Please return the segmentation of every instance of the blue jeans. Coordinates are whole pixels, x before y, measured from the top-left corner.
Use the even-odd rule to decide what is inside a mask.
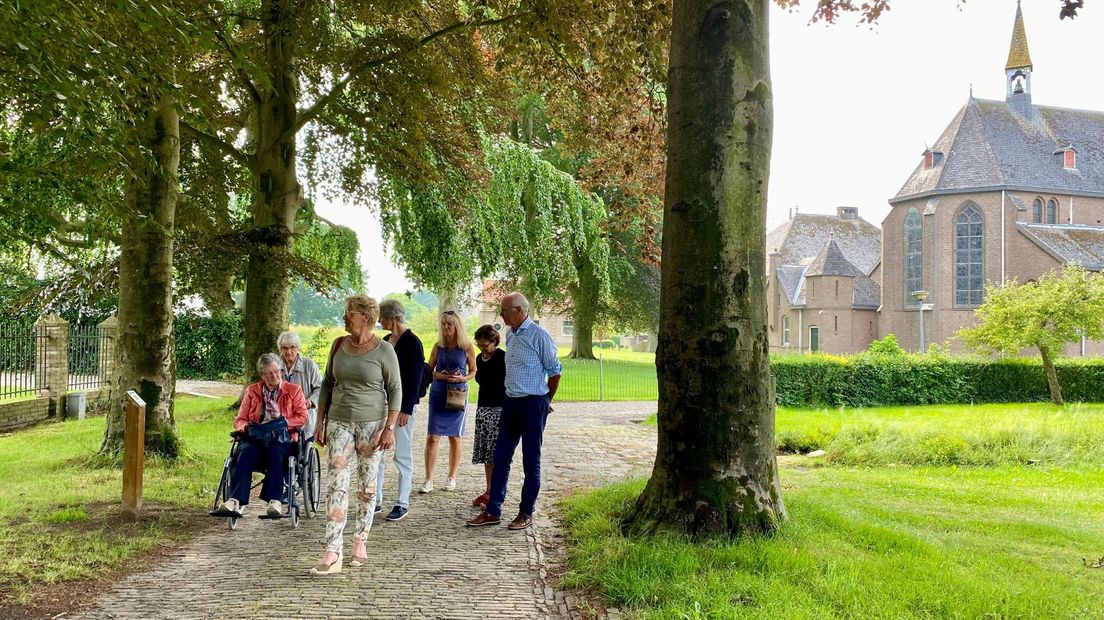
[[[399,472],[398,493],[396,504],[405,509],[409,509],[409,499],[413,478],[413,459],[412,444],[415,407],[406,426],[395,426],[395,442],[392,449],[394,462]],[[384,486],[386,463],[386,454],[380,460],[378,468],[376,487],[376,507],[384,506]]]
[[[485,512],[496,517],[501,516],[501,508],[506,496],[506,489],[513,458],[519,439],[522,444],[524,477],[519,508],[521,514],[532,516],[540,488],[541,464],[541,452],[544,428],[547,420],[549,401],[547,396],[504,397],[496,444],[489,500]]]
[[[260,496],[263,501],[278,500],[284,501],[284,494],[287,460],[293,444],[273,443],[266,449],[245,441],[241,446],[231,477],[231,489],[230,496],[242,505],[248,505],[252,480],[252,472],[264,470],[265,474]]]

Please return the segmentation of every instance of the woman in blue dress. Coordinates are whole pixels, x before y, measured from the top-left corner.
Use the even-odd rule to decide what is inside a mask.
[[[428,363],[433,372],[433,380],[429,395],[428,431],[425,448],[425,481],[420,492],[428,493],[434,490],[434,474],[441,437],[449,437],[448,475],[444,490],[450,491],[455,489],[455,480],[461,457],[461,441],[465,427],[468,382],[474,378],[476,372],[475,353],[471,340],[465,333],[459,317],[454,311],[448,311],[441,315],[438,340],[431,350]],[[449,390],[461,390],[463,394],[455,395],[451,408],[449,401]]]

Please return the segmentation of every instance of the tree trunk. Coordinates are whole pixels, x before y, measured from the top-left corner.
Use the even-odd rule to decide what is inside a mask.
[[[593,350],[593,329],[597,316],[600,297],[600,285],[594,273],[593,264],[586,253],[578,254],[574,262],[579,279],[577,285],[569,287],[568,292],[571,298],[573,327],[572,348],[569,357],[573,359],[596,359]]]
[[[260,91],[260,100],[256,102],[256,150],[253,174],[255,195],[252,203],[253,237],[246,272],[246,292],[243,316],[244,332],[244,371],[250,382],[256,380],[255,362],[262,353],[275,351],[277,336],[287,327],[287,310],[290,293],[289,277],[280,257],[291,252],[296,212],[303,202],[302,188],[298,182],[296,170],[297,144],[295,128],[297,117],[298,93],[293,42],[296,36],[294,9],[282,0],[266,0],[261,11],[267,73],[271,79]]]
[[[108,415],[101,453],[117,456],[123,448],[125,421],[122,404],[125,391],[134,389],[146,404],[146,422],[145,439],[147,452],[173,458],[179,455],[179,437],[173,417],[173,401],[175,386],[175,357],[173,331],[173,237],[175,213],[178,196],[177,173],[180,153],[179,120],[170,97],[162,95],[136,130],[138,143],[130,163],[130,175],[126,188],[126,204],[131,217],[125,218],[121,238],[115,394],[119,402]]]
[[[669,78],[669,138],[663,239],[660,322],[662,326],[657,357],[659,388],[657,455],[651,479],[625,522],[626,531],[640,535],[667,529],[699,536],[770,532],[786,517],[780,491],[774,441],[774,398],[769,366],[765,294],[765,220],[772,123],[768,52],[768,0],[745,0],[719,4],[697,0],[675,0]]]
[[[1060,386],[1057,375],[1053,357],[1048,348],[1040,347],[1039,349],[1047,379],[1049,390],[1051,395],[1052,403],[1060,406],[1064,404]]]
[[[594,360],[596,357],[593,351],[593,324],[592,317],[589,321],[585,316],[578,316],[582,313],[576,312],[573,312],[573,324],[572,347],[568,357],[572,359],[585,359]]]

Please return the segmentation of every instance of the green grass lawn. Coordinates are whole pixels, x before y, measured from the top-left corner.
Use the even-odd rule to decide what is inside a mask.
[[[944,465],[977,466],[1013,465],[1050,466],[1096,465],[1104,463],[1104,404],[1075,403],[1060,407],[1045,403],[1013,404],[946,405],[857,409],[803,409],[779,407],[776,413],[777,446],[780,453],[806,453],[820,448],[826,451],[825,463],[833,465],[878,466],[940,466]],[[655,426],[657,414],[652,414],[644,423]]]
[[[175,415],[188,454],[181,462],[171,465],[157,459],[147,459],[144,480],[144,499],[149,509],[147,517],[135,524],[121,524],[121,468],[97,464],[92,457],[100,446],[105,422],[102,417],[56,423],[0,437],[0,519],[0,542],[5,552],[0,558],[0,599],[5,593],[23,601],[36,586],[61,580],[98,576],[123,564],[134,555],[165,543],[180,540],[206,525],[204,513],[212,499],[229,445],[228,434],[234,415],[226,410],[231,399],[218,400],[178,398]]]
[[[564,369],[556,400],[563,401],[630,400],[655,400],[658,396],[658,391],[653,353],[639,353],[626,350],[595,350],[596,355],[601,353],[603,361],[566,359],[571,347],[562,347],[558,350]],[[292,325],[291,330],[299,334],[305,352],[318,328],[310,326]],[[325,341],[329,342],[345,333],[341,327],[330,327],[325,329]],[[328,349],[319,353],[315,351],[312,357],[324,371],[327,361]],[[474,402],[478,394],[478,387],[473,381],[470,399]],[[427,356],[433,343],[424,341]],[[387,332],[376,332],[382,336]]]
[[[777,534],[764,538],[694,544],[675,536],[628,540],[620,535],[619,521],[643,486],[643,481],[621,483],[564,501],[569,551],[568,585],[592,589],[638,618],[1078,618],[1103,616],[1104,570],[1085,566],[1104,555],[1104,445],[1104,407],[1083,405],[1061,409],[1035,404],[1006,406],[893,408],[846,411],[779,410],[778,433],[827,438],[827,458],[782,456],[783,493],[790,517]],[[979,466],[917,465],[947,461],[946,445],[968,444],[950,451]],[[882,429],[867,441],[853,440],[871,428]]]

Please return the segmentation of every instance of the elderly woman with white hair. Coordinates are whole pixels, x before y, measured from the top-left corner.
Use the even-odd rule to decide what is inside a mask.
[[[288,331],[279,335],[277,345],[280,352],[280,364],[284,380],[290,383],[294,383],[300,387],[306,400],[306,406],[308,414],[308,422],[303,429],[307,437],[313,436],[316,423],[318,403],[322,384],[322,378],[320,370],[316,362],[309,358],[303,357],[300,353],[301,341],[299,335],[294,332]]]
[[[367,565],[366,539],[373,523],[378,466],[384,451],[391,448],[395,440],[395,429],[403,396],[398,361],[393,346],[372,333],[379,316],[379,306],[373,298],[358,294],[347,298],[344,322],[348,335],[335,340],[331,349],[321,392],[319,410],[321,417],[315,436],[317,443],[328,447],[329,477],[327,507],[328,522],[325,533],[325,551],[319,564],[310,570],[315,574],[332,574],[342,571],[343,537],[348,519],[352,470],[355,462],[357,480],[356,493],[357,502],[351,566]]]
[[[261,380],[246,388],[238,414],[234,422],[235,429],[244,436],[231,478],[229,497],[220,507],[220,511],[240,514],[249,501],[253,471],[263,468],[265,475],[259,498],[268,503],[267,511],[270,516],[281,516],[287,459],[299,428],[307,422],[307,415],[302,392],[298,385],[284,381],[277,355],[266,353],[259,357],[256,367]]]

